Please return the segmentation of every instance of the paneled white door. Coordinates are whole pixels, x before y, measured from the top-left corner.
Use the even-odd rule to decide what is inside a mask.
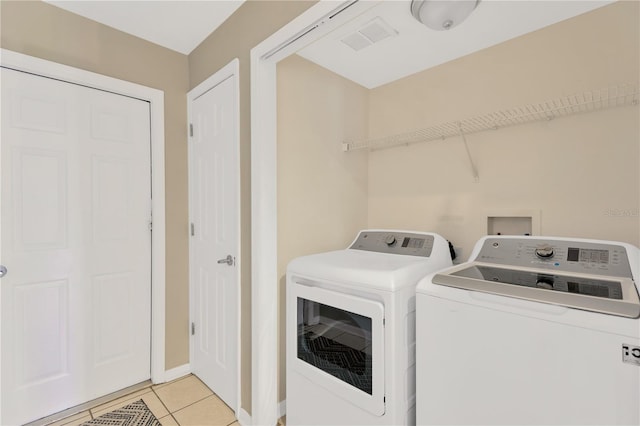
[[[1,262],[8,271],[0,281],[2,311],[2,371],[1,394],[3,425],[22,424],[51,414],[150,378],[150,343],[151,287],[150,112],[148,102],[60,81],[2,68],[1,113]]]
[[[238,374],[238,349],[239,331],[238,320],[239,278],[237,257],[239,248],[239,163],[237,116],[237,76],[234,74],[190,101],[190,115],[193,135],[190,139],[190,215],[192,220],[190,254],[191,297],[193,326],[192,359],[192,371],[200,378],[233,409],[237,410]]]

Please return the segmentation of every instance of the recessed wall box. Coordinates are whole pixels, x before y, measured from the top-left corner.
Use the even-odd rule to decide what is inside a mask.
[[[532,235],[532,218],[527,216],[515,217],[491,216],[487,218],[487,235]]]

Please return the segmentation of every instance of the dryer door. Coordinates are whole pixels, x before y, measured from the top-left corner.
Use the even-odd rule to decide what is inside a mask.
[[[294,306],[296,314],[289,317],[288,321],[295,321],[295,329],[289,324],[290,329],[288,347],[294,352],[289,354],[295,370],[314,382],[328,389],[335,394],[376,415],[384,415],[384,330],[383,326],[384,310],[382,303],[316,287],[294,283],[290,301]]]

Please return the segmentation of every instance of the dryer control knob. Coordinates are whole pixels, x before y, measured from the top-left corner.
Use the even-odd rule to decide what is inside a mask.
[[[554,253],[554,250],[552,246],[548,245],[544,245],[536,248],[535,253],[538,257],[543,258],[549,258],[553,257]]]
[[[395,236],[393,235],[388,235],[385,239],[385,244],[386,242],[387,246],[393,246],[397,241]]]

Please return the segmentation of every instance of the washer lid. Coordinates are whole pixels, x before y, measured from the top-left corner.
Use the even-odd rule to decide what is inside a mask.
[[[532,268],[506,267],[480,262],[471,262],[434,275],[432,282],[435,284],[551,304],[560,305],[583,310],[631,318],[640,318],[640,303],[634,282],[629,278],[582,274],[565,274],[558,272]]]

